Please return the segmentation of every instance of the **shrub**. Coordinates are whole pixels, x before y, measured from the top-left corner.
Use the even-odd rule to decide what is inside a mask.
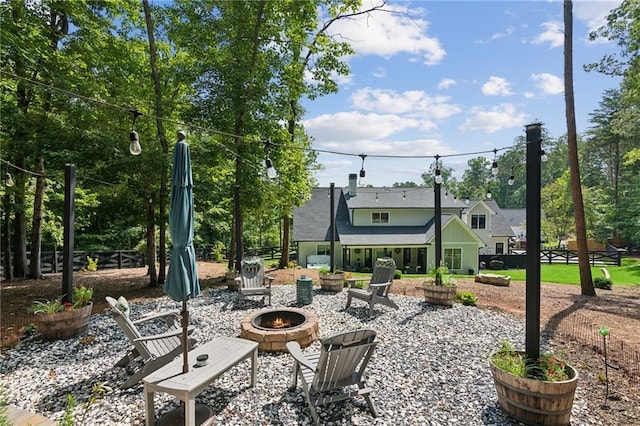
[[[98,258],[92,258],[89,256],[87,256],[87,266],[86,270],[89,271],[94,271],[94,272],[98,270]]]
[[[611,279],[605,277],[601,277],[599,276],[594,278],[593,282],[595,287],[601,289],[611,290],[612,288],[612,283]]]
[[[400,279],[402,276],[402,271],[397,269],[394,272],[394,279]]]
[[[459,291],[457,292],[456,293],[456,300],[460,302],[462,304],[468,306],[476,306],[477,302],[477,298],[473,292],[471,291]]]

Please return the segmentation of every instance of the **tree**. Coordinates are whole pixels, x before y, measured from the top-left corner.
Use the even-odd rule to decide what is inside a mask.
[[[565,174],[559,178],[554,182],[543,187],[541,191],[541,203],[544,214],[542,222],[542,230],[546,241],[555,241],[559,247],[562,240],[573,234],[575,227],[573,205],[571,198],[571,191],[569,170],[566,170]]]
[[[581,290],[582,295],[592,296],[596,295],[592,280],[588,254],[585,219],[579,166],[575,112],[575,103],[573,85],[573,51],[572,47],[573,27],[572,0],[564,0],[564,74],[565,108],[567,127],[567,137],[572,198],[574,206],[574,212],[579,263]]]

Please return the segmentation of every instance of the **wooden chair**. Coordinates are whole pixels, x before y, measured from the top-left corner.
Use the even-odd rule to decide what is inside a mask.
[[[255,256],[242,258],[240,276],[235,279],[239,284],[239,300],[242,305],[247,297],[254,296],[268,296],[268,305],[271,305],[271,288],[274,277],[265,276],[265,270],[264,261],[261,257]]]
[[[372,276],[366,289],[349,288],[347,298],[346,308],[349,308],[353,298],[365,301],[369,304],[369,316],[372,316],[375,304],[379,303],[393,308],[398,310],[398,305],[393,302],[389,297],[389,293],[396,267],[395,261],[391,258],[380,258],[376,260]],[[348,283],[355,279],[347,279]]]
[[[368,329],[362,329],[338,334],[321,340],[321,351],[316,353],[304,354],[296,341],[288,342],[286,346],[294,361],[293,368],[293,380],[292,389],[296,389],[298,376],[300,378],[310,412],[315,424],[319,424],[319,417],[316,407],[322,405],[360,395],[364,397],[371,412],[374,417],[379,416],[370,394],[372,390],[366,386],[365,370],[377,345],[375,341],[376,331]]]
[[[119,367],[124,367],[131,370],[132,374],[120,387],[124,389],[134,386],[147,375],[168,363],[183,352],[181,341],[183,331],[180,321],[180,316],[178,312],[163,312],[146,316],[132,321],[119,302],[107,295],[106,300],[114,319],[131,343],[132,347],[124,357],[115,364]],[[166,329],[163,333],[144,336],[138,328],[139,325],[162,319],[166,325]],[[196,340],[189,338],[189,350],[195,345]],[[193,332],[194,327],[190,326],[188,330],[189,335]]]

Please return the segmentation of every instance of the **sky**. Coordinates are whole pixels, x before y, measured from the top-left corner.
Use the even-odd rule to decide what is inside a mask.
[[[384,8],[398,13],[375,12],[364,19],[339,22],[331,31],[350,41],[357,54],[346,58],[352,73],[347,77],[338,76],[339,93],[304,101],[306,112],[303,123],[307,132],[313,139],[312,148],[352,155],[320,153],[317,159],[324,169],[314,174],[319,186],[347,186],[349,173],[358,174],[363,165],[367,176],[358,184],[382,187],[408,181],[422,183],[421,176],[434,161],[432,156],[455,156],[442,158],[443,167],[454,168],[454,176],[461,177],[469,160],[479,155],[461,155],[511,147],[516,138],[525,135],[525,124],[541,122],[554,139],[566,134],[564,91],[563,1],[515,1],[389,1]],[[583,70],[583,65],[596,62],[608,53],[616,52],[615,43],[588,40],[588,33],[604,24],[609,11],[621,4],[620,0],[593,1],[573,0],[574,28],[574,85],[578,134],[583,133],[591,127],[589,114],[598,109],[604,90],[618,88],[619,80],[593,71],[588,73]],[[364,7],[376,4],[375,0],[363,0]],[[482,155],[492,161],[493,151]],[[392,156],[377,159],[374,155]],[[367,155],[363,163],[360,153]]]

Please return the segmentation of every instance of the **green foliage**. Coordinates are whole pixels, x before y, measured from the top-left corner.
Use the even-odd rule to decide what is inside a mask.
[[[478,300],[474,293],[471,291],[457,291],[456,294],[456,300],[462,304],[468,306],[476,306],[477,304],[477,300]]]
[[[32,336],[36,331],[36,327],[35,324],[31,323],[30,324],[24,327],[22,331],[23,336],[28,337]]]
[[[92,258],[89,256],[87,256],[87,265],[86,270],[89,271],[94,271],[94,272],[98,270],[98,258]]]
[[[52,300],[44,301],[34,301],[30,307],[28,308],[29,312],[36,314],[51,314],[61,312],[65,309],[65,304],[62,302],[63,296],[59,296],[58,298]]]
[[[454,279],[452,274],[450,274],[447,266],[443,264],[439,267],[431,270],[431,272],[433,275],[436,283],[440,282],[439,286],[440,285],[451,287],[456,285],[456,280]]]
[[[74,309],[86,306],[91,302],[93,296],[93,292],[94,292],[93,288],[84,286],[74,287],[74,290],[72,298],[73,307]]]
[[[330,270],[328,266],[323,266],[318,269],[319,274],[328,274]]]
[[[612,282],[610,278],[602,277],[603,276],[598,276],[593,279],[593,283],[596,288],[610,290],[612,289]]]
[[[393,280],[394,279],[401,279],[402,275],[402,271],[397,269],[394,272]]]
[[[67,396],[67,404],[66,404],[63,416],[57,423],[57,426],[75,426],[75,421],[73,412],[76,404],[75,401],[75,397],[70,392]]]
[[[508,341],[505,340],[501,342],[500,350],[491,355],[490,362],[499,369],[519,377],[524,377],[533,379],[553,382],[564,381],[569,379],[566,362],[548,353],[541,354],[537,360],[529,360],[524,352],[515,351],[514,346]]]

